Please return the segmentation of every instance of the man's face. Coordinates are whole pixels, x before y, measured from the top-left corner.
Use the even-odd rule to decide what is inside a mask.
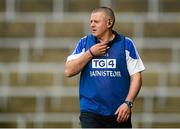
[[[108,29],[108,20],[104,12],[96,12],[91,14],[90,23],[91,30],[93,35],[99,38],[103,36]]]

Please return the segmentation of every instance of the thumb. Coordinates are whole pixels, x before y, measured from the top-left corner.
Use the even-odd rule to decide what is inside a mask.
[[[118,108],[115,113],[115,115],[117,115],[119,111],[119,108]]]

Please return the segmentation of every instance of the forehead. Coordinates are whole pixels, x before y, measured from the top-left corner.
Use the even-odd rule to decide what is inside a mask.
[[[100,12],[93,12],[91,15],[91,19],[105,19],[106,18],[106,14],[102,11],[98,11]]]

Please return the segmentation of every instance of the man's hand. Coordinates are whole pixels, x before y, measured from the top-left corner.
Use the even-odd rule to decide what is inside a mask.
[[[131,109],[126,105],[128,104],[123,103],[123,104],[119,106],[115,113],[116,116],[117,114],[117,121],[120,123],[122,123],[127,121],[131,114]]]
[[[108,48],[109,48],[107,44],[109,43],[107,42],[100,42],[102,43],[98,43],[93,46],[90,48],[94,56],[98,56],[106,54]]]

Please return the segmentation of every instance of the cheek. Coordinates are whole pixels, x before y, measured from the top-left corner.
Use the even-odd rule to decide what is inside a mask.
[[[99,29],[106,29],[107,27],[107,25],[105,24],[100,24],[98,25]]]
[[[107,26],[103,24],[102,26],[101,24],[101,30],[106,30],[107,28]]]

